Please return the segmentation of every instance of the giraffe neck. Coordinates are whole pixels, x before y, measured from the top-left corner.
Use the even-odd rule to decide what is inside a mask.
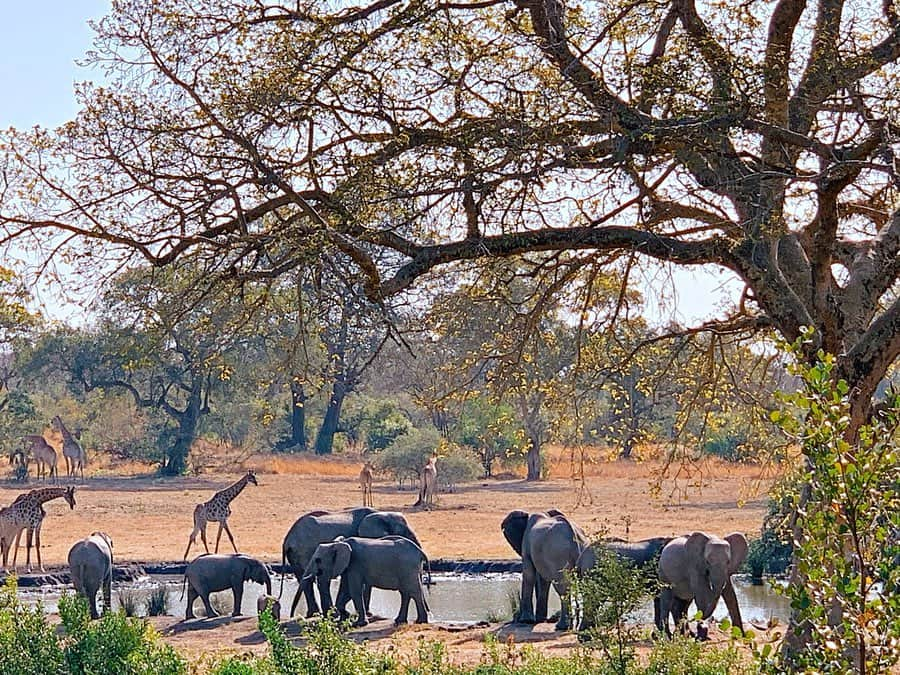
[[[60,487],[49,487],[32,491],[31,497],[36,503],[41,504],[54,499],[64,497],[68,488]]]
[[[224,503],[230,503],[246,486],[249,480],[249,475],[246,475],[232,485],[218,493],[218,496],[226,502]]]
[[[59,426],[59,430],[65,442],[71,441],[73,437],[63,423],[61,418],[57,417],[57,421]]]

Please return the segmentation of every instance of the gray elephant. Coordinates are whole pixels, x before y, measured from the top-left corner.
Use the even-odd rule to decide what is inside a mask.
[[[724,598],[733,625],[742,630],[743,626],[735,592],[731,582],[731,576],[738,571],[748,552],[748,543],[745,536],[738,532],[732,533],[723,538],[714,537],[701,532],[695,532],[690,535],[675,538],[664,547],[660,555],[658,566],[660,581],[667,585],[658,593],[659,611],[656,625],[659,630],[671,635],[668,618],[672,613],[678,626],[681,622],[692,600],[705,620],[711,616],[720,598]]]
[[[74,544],[67,555],[71,574],[72,583],[77,593],[87,598],[92,619],[99,618],[96,601],[97,592],[102,589],[104,613],[110,609],[113,568],[112,552],[113,544],[111,538],[104,532],[93,532],[90,536]]]
[[[551,583],[562,600],[562,607],[556,630],[567,630],[572,626],[567,599],[570,586],[565,572],[574,569],[589,543],[584,533],[563,514],[555,509],[544,513],[530,513],[517,510],[509,513],[500,526],[506,539],[523,560],[520,610],[514,620],[520,623],[538,623],[546,620],[549,590]],[[533,594],[537,598],[533,605]]]
[[[205,554],[198,557],[187,566],[185,573],[185,581],[188,591],[185,619],[194,619],[193,605],[198,595],[202,600],[208,617],[217,616],[209,601],[209,593],[231,589],[233,594],[233,616],[240,616],[244,581],[252,581],[265,586],[267,595],[271,595],[272,590],[269,572],[263,563],[249,556],[242,554]]]
[[[345,616],[344,608],[348,600],[352,600],[357,613],[356,627],[367,625],[368,595],[372,588],[379,588],[399,591],[401,596],[400,609],[394,623],[399,625],[407,622],[410,599],[416,603],[417,623],[428,623],[427,608],[421,577],[423,566],[429,563],[427,557],[419,546],[407,538],[399,536],[389,536],[378,539],[350,537],[317,546],[304,572],[304,579],[316,580],[322,596],[327,595],[331,580],[341,575],[341,590],[338,596],[337,607],[341,616]]]
[[[330,542],[339,537],[353,537],[378,538],[390,535],[396,535],[404,537],[421,547],[418,539],[403,514],[398,512],[378,511],[369,507],[360,507],[336,512],[314,511],[301,516],[293,525],[285,537],[283,544],[282,564],[288,563],[291,571],[296,575],[299,586],[292,603],[289,616],[294,616],[301,594],[305,596],[307,607],[307,618],[319,612],[311,581],[303,582],[303,574],[317,546],[322,543]],[[322,595],[320,587],[322,609],[326,612],[333,606],[330,591]],[[283,578],[279,598],[283,591]]]

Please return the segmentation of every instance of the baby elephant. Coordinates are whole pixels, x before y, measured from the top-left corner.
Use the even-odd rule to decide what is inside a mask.
[[[68,553],[68,558],[73,586],[78,594],[87,598],[92,619],[99,618],[96,602],[97,591],[103,589],[103,612],[110,611],[111,585],[113,571],[112,554],[112,539],[104,532],[94,532],[88,537],[74,544]]]
[[[243,554],[206,554],[198,557],[187,566],[185,573],[185,582],[188,588],[187,604],[185,619],[194,619],[193,604],[198,595],[202,600],[208,617],[217,616],[209,601],[209,593],[231,589],[233,594],[233,616],[240,616],[244,581],[253,581],[265,586],[267,595],[271,595],[271,580],[268,570],[260,561]]]
[[[394,624],[406,623],[410,599],[415,601],[417,612],[417,623],[427,623],[428,617],[421,577],[423,563],[428,563],[428,559],[422,550],[410,540],[399,536],[390,536],[377,539],[351,537],[318,545],[304,573],[304,581],[315,577],[321,591],[329,587],[331,579],[342,576],[341,586],[336,607],[343,614],[347,600],[352,599],[358,617],[355,626],[367,625],[368,596],[372,587],[399,591],[401,595],[400,610]]]
[[[257,599],[257,611],[258,615],[262,614],[268,606],[272,614],[276,621],[280,621],[281,617],[281,608],[279,600],[273,596],[269,595],[260,595]]]

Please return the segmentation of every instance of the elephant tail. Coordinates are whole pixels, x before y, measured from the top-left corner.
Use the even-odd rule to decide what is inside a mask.
[[[182,588],[181,597],[180,595],[180,600],[184,598],[185,591],[187,583],[187,575],[185,574],[183,581]]]

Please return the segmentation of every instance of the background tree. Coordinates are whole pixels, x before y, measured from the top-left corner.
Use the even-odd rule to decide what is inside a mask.
[[[745,285],[743,297],[717,324],[775,328],[790,341],[807,325],[817,329],[807,359],[821,348],[838,356],[837,370],[853,391],[851,435],[867,416],[878,384],[900,352],[900,300],[890,293],[900,274],[900,213],[896,206],[897,116],[890,93],[900,57],[900,19],[892,1],[864,10],[843,0],[784,0],[762,7],[702,8],[691,2],[663,3],[495,0],[438,5],[396,0],[340,9],[325,2],[269,4],[265,9],[225,0],[211,13],[204,3],[180,0],[168,5],[122,3],[98,24],[94,59],[107,69],[108,88],[83,87],[79,118],[55,134],[41,130],[8,134],[1,222],[9,240],[44,237],[49,248],[88,260],[98,239],[117,248],[116,263],[131,253],[159,267],[190,253],[221,274],[235,279],[272,278],[301,266],[311,256],[345,256],[371,302],[406,291],[426,276],[462,270],[468,262],[509,257],[526,258],[548,288],[562,288],[560,270],[625,259],[633,270],[656,261],[721,268]]]

